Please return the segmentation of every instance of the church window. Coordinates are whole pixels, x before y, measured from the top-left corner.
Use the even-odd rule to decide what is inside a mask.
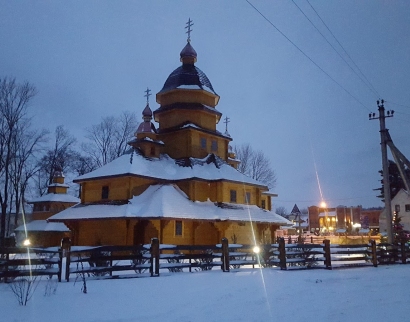
[[[406,212],[410,212],[410,204],[406,204],[405,206],[405,210]]]
[[[249,204],[251,200],[251,194],[250,192],[246,192],[245,195],[245,203]]]
[[[206,149],[207,141],[206,143],[206,138],[202,138],[200,139],[201,147],[202,149]]]
[[[182,221],[178,220],[176,220],[175,223],[175,236],[182,236],[183,228]]]
[[[103,186],[102,188],[101,199],[108,199],[109,193],[109,187],[107,186]]]
[[[216,140],[212,140],[211,145],[211,150],[213,151],[217,151],[218,149],[218,144]]]
[[[234,202],[236,203],[237,201],[236,190],[230,190],[230,202]]]
[[[262,199],[261,204],[262,209],[266,209],[266,204],[264,199],[263,201]]]

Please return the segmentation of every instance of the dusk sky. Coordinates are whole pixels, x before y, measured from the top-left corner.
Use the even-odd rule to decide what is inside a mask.
[[[104,1],[18,1],[0,0],[0,77],[15,77],[19,82],[30,81],[39,91],[29,107],[35,126],[54,130],[57,125],[64,125],[81,143],[85,128],[97,123],[105,116],[117,116],[123,111],[136,111],[140,116],[145,104],[144,92],[148,86],[154,94],[160,90],[169,74],[180,65],[179,54],[186,43],[185,24],[190,17],[193,21],[191,43],[198,54],[197,66],[207,75],[220,98],[217,110],[230,118],[229,129],[234,144],[250,143],[256,150],[262,149],[270,160],[278,178],[275,190],[280,196],[273,200],[275,208],[283,205],[289,212],[295,203],[301,208],[319,204],[322,198],[332,207],[340,205],[374,207],[383,205],[372,189],[380,187],[381,152],[378,120],[368,121],[368,113],[377,111],[376,100],[384,98],[386,110],[395,109],[394,117],[386,119],[386,125],[396,146],[410,159],[410,1],[369,0],[319,1],[315,0],[275,1],[264,0],[200,1]],[[329,45],[311,23],[316,26],[351,67]],[[159,107],[152,95],[150,102],[152,111]],[[226,127],[221,121],[217,128],[223,133]],[[334,39],[320,18],[324,21],[338,41]],[[321,196],[317,178],[323,191]],[[343,52],[340,43],[350,56]]]

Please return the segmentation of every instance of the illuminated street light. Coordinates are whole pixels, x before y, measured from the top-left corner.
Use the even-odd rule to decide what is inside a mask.
[[[257,254],[260,252],[260,247],[258,246],[254,246],[253,248],[253,252]]]

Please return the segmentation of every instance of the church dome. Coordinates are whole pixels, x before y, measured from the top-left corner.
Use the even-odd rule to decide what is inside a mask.
[[[217,95],[213,88],[211,83],[205,73],[198,68],[194,65],[197,59],[197,54],[195,50],[192,46],[189,40],[185,46],[180,53],[180,59],[183,65],[176,69],[170,74],[165,82],[163,87],[159,93],[166,92],[175,89],[198,89],[207,91],[215,95]]]
[[[184,64],[172,72],[167,79],[160,93],[168,91],[179,88],[180,89],[200,89],[205,90],[215,95],[217,95],[213,88],[211,83],[207,76],[198,68],[192,64]]]
[[[142,113],[144,119],[144,117],[152,117],[152,111],[149,106],[148,104],[147,104]]]
[[[187,42],[186,46],[183,48],[180,54],[181,60],[182,61],[187,57],[194,57],[196,62],[197,54],[195,50],[190,43],[191,42]]]

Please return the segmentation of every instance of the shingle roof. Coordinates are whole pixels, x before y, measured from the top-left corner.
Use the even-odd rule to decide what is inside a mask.
[[[179,88],[190,89],[202,89],[212,93],[212,94],[217,95],[213,88],[211,83],[207,76],[199,68],[192,64],[184,64],[172,72],[167,79],[163,87],[159,93]]]

